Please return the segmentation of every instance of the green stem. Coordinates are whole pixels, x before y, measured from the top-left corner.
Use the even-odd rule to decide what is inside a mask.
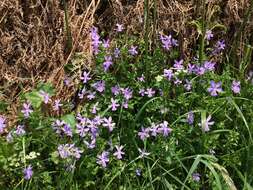
[[[22,140],[23,154],[24,164],[26,168],[26,157],[25,144],[25,137],[23,137]]]

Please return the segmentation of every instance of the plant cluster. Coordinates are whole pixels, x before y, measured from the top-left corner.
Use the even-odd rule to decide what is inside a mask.
[[[185,59],[180,58],[178,41],[172,35],[159,34],[159,45],[147,52],[147,45],[141,38],[124,35],[124,25],[117,24],[115,38],[107,39],[100,35],[96,26],[91,29],[91,44],[93,49],[95,70],[83,70],[77,95],[74,100],[62,101],[56,97],[54,87],[47,83],[40,83],[34,91],[23,93],[20,98],[23,102],[18,116],[19,120],[16,127],[11,130],[7,129],[5,115],[0,116],[0,134],[7,133],[1,137],[0,153],[0,187],[8,189],[73,189],[198,189],[205,186],[209,189],[228,189],[250,187],[253,163],[252,158],[252,110],[253,106],[251,98],[253,89],[250,79],[246,80],[234,74],[232,70],[227,65],[221,75],[216,73],[217,65],[222,64],[214,61],[216,56],[222,56],[225,45],[224,40],[212,41],[214,35],[211,30],[207,30],[203,38],[206,50],[201,61],[196,50],[196,57]],[[66,86],[69,82],[62,81]]]

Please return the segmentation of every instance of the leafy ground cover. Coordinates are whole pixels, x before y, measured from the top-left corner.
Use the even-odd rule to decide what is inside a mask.
[[[169,34],[161,34],[156,37],[158,42],[156,46],[149,48],[149,42],[141,37],[125,35],[126,26],[119,24],[115,26],[116,35],[109,39],[95,27],[90,28],[91,45],[93,52],[94,69],[84,69],[78,79],[79,83],[77,92],[74,98],[63,100],[56,97],[57,92],[52,84],[40,82],[36,88],[29,92],[23,91],[19,97],[22,104],[17,113],[18,121],[15,127],[11,129],[7,128],[5,114],[1,115],[0,122],[1,143],[0,148],[0,187],[4,189],[221,189],[252,189],[252,177],[253,173],[252,136],[253,127],[252,112],[253,108],[252,99],[253,86],[251,72],[246,77],[244,67],[236,70],[229,65],[229,60],[223,59],[226,42],[220,38],[216,40],[215,35],[211,29],[203,29],[199,23],[195,21],[200,37],[200,44],[193,57],[181,59],[180,52],[180,45],[175,37]],[[69,64],[64,67],[70,76],[61,83],[66,87],[72,85],[73,64]],[[219,69],[222,64],[223,70]]]

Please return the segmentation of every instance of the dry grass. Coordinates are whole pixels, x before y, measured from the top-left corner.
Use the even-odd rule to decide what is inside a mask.
[[[36,86],[39,81],[48,81],[53,83],[58,91],[57,96],[63,99],[69,98],[73,93],[73,84],[69,89],[62,84],[65,77],[64,66],[75,52],[84,52],[89,55],[90,50],[88,37],[89,29],[93,23],[93,15],[96,9],[97,3],[93,2],[85,7],[78,7],[77,1],[70,1],[69,6],[69,17],[73,40],[73,50],[67,54],[65,50],[65,44],[66,38],[64,24],[64,11],[58,0],[48,1],[28,1],[6,0],[0,3],[0,53],[0,64],[1,100],[7,101],[9,105],[8,109],[10,120],[15,120],[17,113],[17,106],[19,103],[17,98],[21,92],[28,91]]]
[[[132,1],[120,0],[103,1],[97,0],[69,0],[68,7],[69,20],[73,41],[73,47],[70,52],[66,52],[66,35],[64,23],[64,10],[59,0],[2,0],[0,4],[0,79],[1,88],[0,99],[9,103],[8,111],[9,115],[9,120],[14,122],[16,117],[19,103],[17,98],[21,92],[28,91],[36,86],[39,81],[49,81],[53,83],[57,90],[57,98],[67,99],[75,93],[74,88],[77,83],[75,79],[80,73],[82,68],[91,64],[89,29],[94,23],[102,30],[108,31],[109,35],[114,32],[111,30],[117,22],[123,23],[127,28],[127,33],[133,33],[142,34],[143,30],[143,0]],[[182,46],[181,52],[185,57],[189,56],[188,49],[192,47],[196,42],[195,36],[195,30],[188,25],[190,21],[197,18],[199,9],[198,4],[198,0],[187,1],[183,0],[172,1],[168,0],[157,0],[158,28],[151,28],[151,31],[159,31],[164,33],[168,33],[172,32],[179,35],[179,39]],[[249,0],[207,0],[207,17],[213,20],[213,17],[224,24],[232,31],[242,20],[245,11],[249,4]],[[63,81],[66,76],[63,66],[72,61],[78,51],[83,53],[83,60],[76,62],[76,68],[73,83],[70,87],[64,86]],[[151,3],[149,8],[152,9],[155,4]],[[248,31],[252,31],[252,27],[248,27]]]

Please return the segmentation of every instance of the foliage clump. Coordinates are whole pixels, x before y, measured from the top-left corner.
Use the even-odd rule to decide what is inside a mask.
[[[0,153],[0,169],[1,173],[0,186],[6,189],[18,188],[23,189],[78,189],[160,189],[197,189],[204,187],[215,189],[242,188],[244,182],[248,187],[252,181],[247,182],[247,178],[252,174],[252,150],[252,110],[253,106],[251,98],[253,88],[250,81],[235,75],[228,66],[220,75],[216,71],[220,63],[214,61],[216,56],[222,56],[225,45],[224,40],[211,41],[214,35],[211,30],[207,30],[202,36],[205,49],[201,48],[195,52],[196,56],[192,58],[180,59],[179,46],[175,36],[162,34],[158,36],[159,45],[151,51],[147,51],[147,44],[140,37],[124,35],[124,25],[117,24],[115,38],[107,39],[100,35],[96,27],[91,28],[91,43],[93,50],[95,66],[94,70],[84,69],[80,77],[78,89],[75,98],[64,101],[57,97],[53,85],[46,83],[41,83],[33,91],[24,93],[20,97],[23,103],[18,114],[18,124],[11,130],[7,129],[4,115],[0,117],[0,134],[7,134],[1,138]],[[71,82],[62,81],[65,86]]]

